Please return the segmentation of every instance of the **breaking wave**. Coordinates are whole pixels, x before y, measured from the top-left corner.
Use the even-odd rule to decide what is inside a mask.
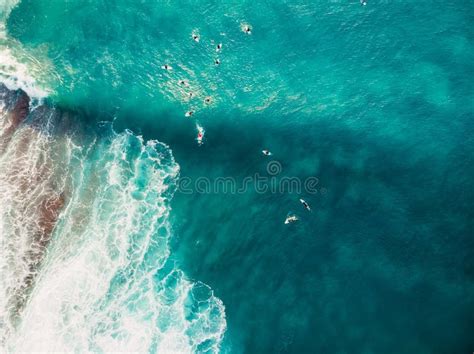
[[[218,352],[226,327],[224,305],[206,284],[192,281],[171,261],[169,243],[172,233],[168,218],[179,169],[168,146],[156,141],[147,141],[129,131],[115,133],[110,123],[104,123],[93,132],[85,129],[73,114],[42,104],[42,100],[51,90],[39,84],[44,66],[13,44],[5,32],[5,20],[17,1],[0,2],[0,151],[0,352],[119,352]]]
[[[147,141],[129,131],[116,133],[109,122],[87,130],[75,115],[43,104],[43,99],[52,91],[37,78],[52,74],[37,58],[23,50],[20,43],[8,38],[5,29],[5,21],[17,1],[1,1],[0,9],[0,352],[119,352],[218,352],[226,327],[223,303],[206,284],[192,281],[171,261],[169,243],[172,233],[168,219],[171,201],[180,170],[168,146],[157,141]]]
[[[207,285],[190,281],[170,259],[169,243],[171,232],[168,217],[170,210],[169,203],[174,191],[179,169],[168,146],[156,141],[146,141],[129,131],[117,135],[108,122],[95,134],[80,134],[72,114],[43,106],[29,111],[29,97],[21,91],[11,91],[3,86],[0,91],[1,106],[0,123],[0,285],[0,340],[5,351],[68,351],[191,352],[202,351],[217,352],[225,330],[224,306]]]

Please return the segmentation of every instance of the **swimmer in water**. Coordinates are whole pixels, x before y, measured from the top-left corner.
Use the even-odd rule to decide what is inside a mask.
[[[166,64],[161,67],[161,68],[165,70],[169,70],[168,71],[172,70],[172,67],[170,65]]]
[[[220,43],[218,44],[217,44],[216,48],[216,52],[220,52],[222,48],[222,44]]]
[[[299,220],[297,216],[295,215],[291,215],[287,217],[285,221],[285,224],[288,224],[293,223]]]
[[[311,209],[309,205],[305,200],[301,199],[299,199],[300,201],[303,205],[308,211],[311,211]]]
[[[194,111],[189,111],[185,113],[185,117],[191,117],[194,113]]]
[[[200,39],[197,33],[193,33],[192,36],[192,37],[195,42],[199,42]]]
[[[368,3],[364,0],[360,0],[360,2],[362,6],[366,6],[367,4]]]
[[[188,86],[188,82],[185,80],[181,80],[180,79],[179,84],[183,86]]]
[[[209,96],[205,98],[204,101],[205,104],[210,104],[211,102],[211,97]]]
[[[221,63],[219,59],[215,59],[215,65],[220,65],[220,63]]]
[[[270,150],[265,149],[261,151],[263,152],[262,153],[266,156],[269,156],[273,154],[269,151]]]

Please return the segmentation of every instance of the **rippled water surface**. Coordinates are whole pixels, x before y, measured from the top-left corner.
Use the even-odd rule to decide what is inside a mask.
[[[0,146],[0,348],[10,351],[41,350],[177,352],[294,353],[448,353],[473,351],[474,311],[474,156],[474,92],[473,3],[468,1],[368,1],[365,6],[357,1],[262,1],[222,2],[188,1],[24,1],[0,1],[0,78],[10,89],[23,88],[30,97],[1,87]],[[264,178],[269,187],[288,177],[300,182],[301,189],[256,189],[256,176]],[[211,186],[221,177],[240,187],[248,177],[252,181],[246,190],[235,193]],[[288,214],[298,215],[299,222],[283,224]],[[297,199],[304,198],[313,209],[308,213]],[[310,191],[301,182],[318,178]],[[203,145],[196,143],[199,128],[204,132]],[[212,187],[207,190],[196,182],[203,180]],[[269,149],[273,156],[262,156],[261,149]]]

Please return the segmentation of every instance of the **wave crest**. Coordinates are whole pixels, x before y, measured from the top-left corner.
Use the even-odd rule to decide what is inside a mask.
[[[12,111],[19,98],[11,99],[12,92],[3,91],[0,120],[0,146],[5,145],[0,154],[0,188],[2,199],[0,207],[1,278],[0,327],[0,349],[7,351],[50,351],[218,352],[226,326],[223,303],[206,284],[192,282],[170,259],[169,241],[172,234],[168,218],[179,169],[168,146],[156,141],[146,141],[129,131],[117,135],[107,123],[100,133],[87,137],[79,136],[71,115],[57,110],[39,107],[11,129]]]

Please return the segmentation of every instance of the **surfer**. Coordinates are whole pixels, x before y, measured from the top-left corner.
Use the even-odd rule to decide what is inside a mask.
[[[265,149],[261,151],[263,152],[262,153],[266,156],[269,156],[273,154],[269,151],[270,150]]]
[[[308,211],[311,211],[311,209],[309,205],[305,200],[301,199],[299,199],[300,201],[303,205]]]
[[[199,42],[200,39],[197,33],[193,33],[192,36],[192,37],[195,42]]]
[[[169,70],[168,71],[172,70],[172,67],[170,65],[166,64],[161,67],[161,68],[165,70]]]
[[[220,43],[218,44],[217,44],[216,48],[216,52],[217,52],[221,51],[222,47],[222,44]]]
[[[367,5],[367,2],[364,0],[360,0],[361,5],[363,6]]]
[[[204,103],[206,104],[210,104],[211,102],[211,98],[212,97],[208,96],[204,99]]]
[[[219,58],[215,59],[215,65],[220,65],[220,63],[221,63],[219,59],[217,59]]]
[[[180,79],[179,84],[183,86],[188,86],[188,82],[185,80],[181,80]]]
[[[198,132],[196,140],[197,140],[199,146],[203,144],[203,139],[205,131],[204,131],[203,127],[202,127],[198,124],[196,124],[196,127]]]
[[[251,32],[251,27],[248,25],[243,25],[242,29],[244,33],[249,34],[250,36]]]
[[[192,111],[188,111],[185,113],[185,117],[191,117],[194,113],[194,111],[190,110]]]
[[[287,216],[287,217],[285,221],[285,224],[288,224],[293,223],[299,220],[297,216],[295,215],[291,215]]]

